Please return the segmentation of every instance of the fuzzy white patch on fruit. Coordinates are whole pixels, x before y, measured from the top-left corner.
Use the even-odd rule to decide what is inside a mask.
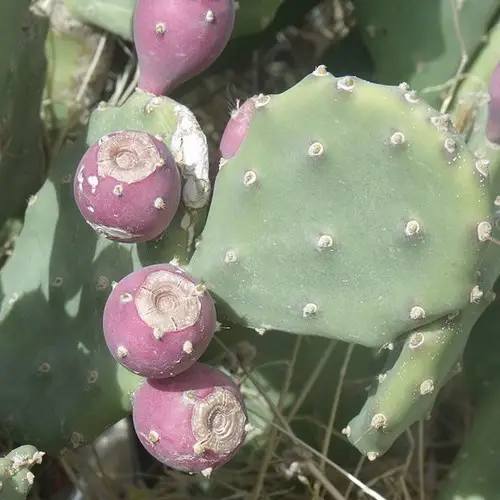
[[[166,205],[164,201],[161,197],[159,197],[154,200],[154,207],[159,210],[165,209]]]
[[[205,18],[206,22],[209,23],[213,23],[215,20],[215,16],[212,10],[208,10],[206,13]]]
[[[87,209],[90,213],[94,213],[95,211],[95,210],[92,206],[88,206]]]
[[[142,236],[137,234],[133,234],[119,228],[108,227],[100,224],[94,223],[87,221],[87,222],[96,232],[105,236],[109,236],[121,240],[128,240],[137,237]]]
[[[155,27],[155,33],[159,35],[163,35],[166,31],[166,27],[165,23],[161,22],[159,23],[157,23]]]
[[[195,116],[186,106],[176,103],[174,106],[174,111],[177,118],[177,127],[171,139],[170,148],[176,162],[180,168],[184,183],[182,197],[184,204],[188,207],[196,209],[205,207],[208,203],[210,196],[211,189],[209,177],[209,167],[208,146],[206,137],[201,128]]]
[[[98,177],[91,175],[93,176],[89,176],[87,179],[88,184],[91,186],[91,190],[93,194],[95,193],[99,183]]]
[[[132,301],[133,299],[133,297],[131,293],[125,292],[126,293],[122,293],[119,298],[121,304],[122,303],[128,303]]]
[[[124,359],[129,353],[129,351],[123,346],[118,346],[116,352],[117,357],[120,359]]]
[[[199,296],[206,294],[207,288],[203,283],[199,283],[195,285],[194,290],[195,294]]]
[[[123,192],[123,187],[121,184],[117,184],[113,189],[113,194],[119,197],[122,196]]]
[[[81,191],[83,190],[84,176],[84,167],[82,166],[80,170],[78,172],[77,176],[78,190]]]
[[[165,160],[157,149],[156,144],[146,132],[126,131],[122,132],[108,135],[108,140],[101,144],[97,157],[98,171],[99,175],[103,177],[110,177],[124,183],[130,184],[141,181],[149,177],[158,168],[165,164]]]
[[[148,434],[146,438],[149,443],[153,445],[157,443],[160,439],[158,432],[151,430]]]
[[[196,285],[182,276],[166,271],[157,271],[149,274],[136,293],[135,304],[138,315],[155,332],[175,332],[194,325],[199,319],[201,312],[201,304],[196,291]]]
[[[183,392],[182,399],[183,397],[183,402],[188,405],[194,405],[198,398],[197,397],[194,391],[188,391],[190,390]]]
[[[244,438],[247,419],[245,412],[239,399],[230,391],[222,387],[215,387],[213,392],[208,396],[197,401],[193,408],[191,426],[196,442],[193,448],[195,452],[202,450],[211,450],[216,453],[227,454],[235,450],[240,444]]]
[[[185,341],[183,345],[183,351],[187,354],[192,354],[193,352],[193,346],[192,342],[188,341]]]

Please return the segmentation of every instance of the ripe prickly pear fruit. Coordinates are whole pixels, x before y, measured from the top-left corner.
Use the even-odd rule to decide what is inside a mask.
[[[193,365],[206,349],[217,328],[216,313],[213,300],[201,283],[178,267],[168,264],[156,264],[135,271],[123,278],[113,289],[105,305],[103,316],[103,327],[105,340],[109,349],[116,360],[127,369],[141,376],[153,378],[165,378],[177,375]]]
[[[202,472],[206,475],[210,474],[211,470],[228,462],[243,444],[246,437],[248,418],[243,398],[237,386],[231,379],[215,368],[201,363],[196,364],[175,378],[156,380],[148,380],[135,392],[133,402],[133,421],[135,430],[141,443],[152,456],[169,467],[186,472]]]
[[[226,160],[231,158],[236,154],[248,131],[250,123],[255,107],[255,98],[248,98],[243,104],[233,111],[224,131],[221,139],[219,148],[221,156]]]
[[[88,149],[79,164],[74,182],[74,195],[78,208],[85,219],[93,229],[112,240],[129,243],[149,241],[158,237],[166,230],[176,213],[180,202],[181,192],[181,178],[174,159],[166,145],[160,140],[145,132],[128,130],[115,132],[103,136]]]
[[[138,0],[135,7],[133,29],[140,73],[138,87],[142,90],[158,95],[166,94],[185,81],[200,73],[211,65],[227,45],[234,26],[236,6],[234,0]]]
[[[500,63],[498,63],[493,72],[491,77],[489,89],[490,99],[488,106],[488,117],[486,127],[486,135],[489,141],[500,145]]]

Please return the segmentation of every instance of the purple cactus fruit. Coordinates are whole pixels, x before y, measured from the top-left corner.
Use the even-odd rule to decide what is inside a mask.
[[[107,300],[103,315],[103,328],[105,341],[112,355],[122,366],[135,373],[144,377],[161,378],[176,376],[194,364],[207,348],[217,328],[215,304],[203,285],[182,269],[169,264],[159,264],[145,267],[129,274],[115,285]]]
[[[201,363],[196,364],[175,378],[158,380],[146,380],[133,395],[133,420],[135,431],[141,443],[152,456],[169,467],[186,472],[203,472],[206,476],[214,469],[227,463],[236,453],[244,443],[248,427],[248,416],[243,398],[236,384],[228,377],[217,369]]]
[[[137,53],[140,75],[138,86],[141,90],[163,96],[188,79],[200,73],[211,65],[220,55],[228,43],[234,26],[236,6],[234,0],[137,0],[134,16],[134,41]]]
[[[488,106],[488,115],[486,127],[486,135],[489,141],[500,145],[500,63],[498,63],[494,69],[491,78],[489,88],[490,100]]]
[[[74,181],[74,198],[79,209],[84,218],[95,230],[110,239],[122,242],[137,242],[153,240],[158,237],[166,230],[176,213],[180,202],[181,192],[181,177],[171,153],[165,144],[148,133],[137,131],[118,131],[103,136],[86,151],[78,166]]]
[[[219,148],[221,156],[226,160],[232,158],[238,151],[248,131],[255,107],[255,99],[253,98],[248,99],[240,106],[232,112],[231,117],[226,126],[221,139]]]

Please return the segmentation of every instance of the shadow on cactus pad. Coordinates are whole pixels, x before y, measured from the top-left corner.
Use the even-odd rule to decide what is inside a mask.
[[[83,222],[73,199],[73,176],[78,162],[86,147],[83,138],[65,149],[52,168],[50,177],[40,191],[30,200],[24,228],[16,244],[14,253],[2,270],[0,277],[1,298],[0,315],[0,364],[4,378],[0,390],[0,432],[5,432],[15,441],[28,441],[50,454],[56,454],[66,447],[75,447],[93,440],[103,431],[130,411],[130,394],[141,379],[119,367],[108,352],[102,337],[102,311],[112,282],[120,279],[140,263],[134,246],[122,246],[100,238]]]

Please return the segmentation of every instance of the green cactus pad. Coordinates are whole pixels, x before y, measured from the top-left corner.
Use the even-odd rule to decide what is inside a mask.
[[[132,42],[133,20],[133,12],[136,4],[136,0],[87,0],[83,2],[80,0],[65,0],[67,7],[75,17],[88,24],[96,26],[111,33]]]
[[[490,389],[484,397],[475,413],[473,423],[463,447],[458,455],[447,480],[441,487],[437,500],[482,500],[486,500],[498,498],[500,489],[500,477],[498,473],[498,465],[500,458],[500,434],[498,430],[498,424],[500,417],[500,401],[498,396],[500,389],[500,379],[497,374],[496,379],[492,381]]]
[[[192,112],[186,107],[167,97],[153,95],[137,90],[120,106],[112,106],[103,102],[91,114],[87,139],[87,145],[91,145],[104,135],[117,130],[132,129],[148,132],[160,138],[170,149],[180,170],[183,181],[182,200],[174,219],[161,239],[138,247],[145,264],[174,259],[180,264],[186,264],[194,250],[195,237],[199,234],[205,222],[211,190],[209,178],[209,163],[207,139]]]
[[[384,454],[401,434],[417,421],[426,417],[432,408],[439,391],[454,373],[468,338],[472,326],[477,317],[468,313],[465,317],[438,320],[431,324],[416,330],[409,335],[401,349],[394,349],[389,358],[388,365],[384,371],[380,373],[372,393],[359,413],[343,431],[351,443],[370,459],[374,459]],[[483,312],[484,304],[475,306]]]
[[[403,80],[419,91],[426,91],[421,95],[429,104],[438,107],[451,89],[461,62],[461,43],[470,59],[484,42],[488,26],[500,11],[498,0],[466,1],[456,2],[460,33],[457,32],[453,2],[449,0],[421,0],[417,3],[400,0],[354,0],[355,9],[359,27],[376,66],[375,77],[377,82],[384,84],[396,84]]]
[[[413,329],[459,309],[469,302],[483,243],[478,236],[488,220],[487,182],[476,166],[476,159],[447,121],[403,85],[396,87],[376,85],[353,77],[335,78],[323,66],[281,95],[259,96],[250,129],[237,155],[223,164],[217,178],[210,212],[198,246],[189,265],[190,272],[204,280],[228,318],[259,330],[275,329],[303,335],[318,335],[371,346],[380,346]]]
[[[34,482],[34,475],[30,470],[33,466],[42,462],[44,453],[37,450],[34,446],[28,445],[17,447],[6,456],[0,458],[0,499],[5,500],[23,500],[27,498]]]
[[[53,456],[66,447],[75,447],[92,441],[131,410],[130,395],[141,379],[119,366],[108,351],[102,334],[102,311],[112,285],[140,265],[135,245],[123,246],[97,236],[81,217],[73,198],[73,178],[77,163],[85,150],[85,141],[81,140],[67,148],[54,164],[49,178],[39,192],[30,200],[24,227],[18,240],[14,253],[0,273],[0,365],[3,373],[8,374],[7,383],[0,384],[0,434],[5,433],[16,442],[30,442]]]
[[[482,327],[484,323],[484,312],[495,296],[492,292],[494,284],[500,274],[500,246],[493,242],[488,242],[478,270],[478,284],[471,295],[471,302],[459,313],[449,318],[443,318],[411,333],[400,350],[395,348],[389,357],[388,366],[379,376],[378,380],[366,402],[359,413],[349,424],[345,431],[350,441],[362,452],[373,458],[384,454],[399,436],[415,422],[424,418],[431,410],[439,391],[454,373],[454,369],[460,361],[472,331]],[[491,187],[490,193],[492,213],[497,210],[497,200],[500,195],[500,178],[498,174],[498,156],[488,155],[486,149],[484,159],[490,160]],[[488,369],[489,355],[476,353],[475,360]],[[491,352],[496,354],[496,350],[491,343],[478,342],[480,346],[488,345]],[[475,141],[484,136],[484,130],[470,137]],[[494,237],[499,238],[499,231],[496,227]],[[483,126],[486,118],[481,115]]]
[[[39,115],[46,72],[46,61],[44,51],[44,45],[48,27],[48,18],[42,13],[30,8],[31,0],[1,0],[0,5],[0,28],[3,50],[0,62],[0,229],[0,257],[2,252],[1,247],[10,236],[10,227],[15,226],[12,221],[22,219],[28,197],[39,189],[44,180],[46,171],[42,122]]]
[[[112,39],[107,39],[104,46],[98,55],[97,63],[91,74],[88,82],[85,82],[99,47],[103,34],[90,27],[82,24],[70,15],[62,0],[56,0],[52,6],[50,17],[50,30],[45,43],[45,52],[48,63],[48,69],[44,92],[44,99],[43,116],[45,123],[49,129],[62,129],[66,127],[70,129],[81,124],[81,117],[87,118],[87,108],[98,101],[107,81],[116,42]]]

